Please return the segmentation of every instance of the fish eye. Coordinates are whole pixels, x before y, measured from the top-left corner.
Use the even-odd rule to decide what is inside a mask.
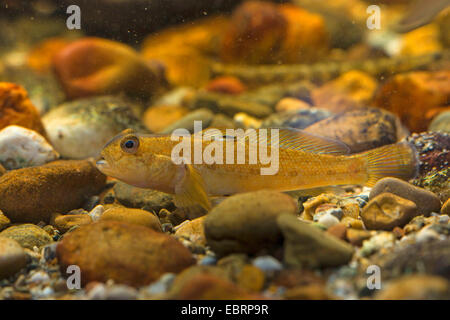
[[[133,154],[136,153],[139,146],[139,139],[135,136],[126,136],[121,142],[121,149],[125,152]]]

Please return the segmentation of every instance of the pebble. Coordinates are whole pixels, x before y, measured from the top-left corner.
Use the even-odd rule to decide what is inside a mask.
[[[206,245],[206,241],[204,229],[204,221],[206,216],[203,216],[192,220],[188,220],[184,222],[180,226],[176,228],[175,232],[175,236],[186,237],[191,241],[200,245]]]
[[[417,233],[415,238],[417,243],[427,242],[429,241],[442,239],[438,232],[428,227],[424,227],[418,232]]]
[[[260,256],[254,259],[252,263],[254,266],[262,270],[262,271],[266,273],[270,273],[283,270],[283,266],[282,263],[272,256],[271,256],[265,255],[267,256]]]
[[[88,197],[100,193],[105,186],[106,178],[96,167],[91,161],[60,160],[42,166],[26,168],[11,171],[0,177],[0,210],[13,222],[30,222],[49,221],[52,214],[56,212],[65,213],[73,209],[80,208]]]
[[[250,264],[247,264],[242,267],[240,271],[236,276],[236,284],[241,288],[249,292],[258,292],[262,290],[266,281],[264,272],[260,269]]]
[[[155,282],[148,286],[143,288],[143,289],[147,294],[152,295],[159,295],[164,294],[168,291],[176,276],[174,273],[165,273]]]
[[[364,240],[370,239],[372,235],[370,231],[350,228],[349,227],[346,231],[346,235],[345,235],[347,239],[352,245],[356,246],[360,246],[363,244]]]
[[[56,258],[56,248],[58,244],[59,243],[55,242],[44,246],[43,248],[42,246],[41,254],[43,261],[47,261],[48,262]]]
[[[35,225],[31,224],[24,224],[12,226],[0,232],[0,236],[16,240],[23,248],[27,248],[32,250],[35,246],[39,248],[53,242],[53,240],[48,233],[41,228]]]
[[[104,206],[102,205],[97,205],[88,213],[91,218],[94,222],[99,220],[104,212],[105,210]]]
[[[360,252],[361,256],[365,257],[369,256],[383,248],[390,248],[394,245],[395,241],[395,237],[393,233],[389,232],[381,232],[363,241],[361,250]]]
[[[171,236],[141,226],[114,221],[101,221],[82,226],[64,236],[57,248],[57,257],[63,273],[69,265],[77,265],[81,268],[82,277],[81,281],[83,285],[92,281],[104,282],[111,279],[118,283],[136,287],[146,285],[156,280],[163,274],[169,272],[177,273],[193,264],[194,260],[189,250]]]
[[[113,190],[116,198],[118,202],[126,207],[137,208],[158,213],[162,209],[166,209],[170,211],[175,209],[175,206],[173,202],[173,196],[169,194],[161,192],[155,190],[139,188],[132,186],[120,181],[118,181],[114,186]]]
[[[243,93],[247,88],[238,78],[230,76],[222,76],[211,80],[205,87],[206,92],[207,91],[227,94],[236,95]]]
[[[450,133],[450,111],[443,111],[440,113],[435,117],[433,119],[428,128],[428,131],[439,131],[443,132]]]
[[[238,96],[204,91],[198,91],[194,97],[189,102],[189,107],[192,109],[201,109],[206,108],[215,113],[222,113],[230,117],[235,117],[233,116],[239,113],[245,113],[253,117],[262,118],[269,116],[273,112],[272,107],[262,102],[258,101],[251,96],[250,97],[243,94]]]
[[[293,215],[297,213],[298,209],[296,201],[288,195],[272,191],[259,191],[239,194],[227,198],[211,210],[206,217],[204,221],[204,227],[207,244],[211,247],[212,251],[221,256],[231,253],[239,252],[255,254],[262,250],[268,250],[276,248],[282,239],[280,230],[276,224],[276,220],[279,215],[285,213]]]
[[[299,129],[303,129],[317,122],[330,117],[334,115],[328,111],[324,109],[316,108],[309,108],[293,111],[287,111],[275,113],[264,119],[261,125],[262,128],[279,127],[287,127]]]
[[[25,267],[28,261],[27,255],[24,250],[21,246],[17,241],[13,239],[0,236],[0,280],[1,280],[14,274],[24,267]]]
[[[113,137],[124,130],[130,128],[139,132],[146,132],[147,130],[140,121],[135,111],[138,107],[123,98],[112,96],[101,96],[89,98],[80,99],[64,103],[54,108],[43,117],[43,122],[47,131],[50,142],[62,157],[73,159],[82,159],[98,156],[105,144]]]
[[[277,219],[277,223],[282,232],[284,239],[284,263],[289,266],[294,267],[327,267],[338,266],[349,262],[353,254],[353,247],[341,240],[322,231],[318,228],[301,221],[293,215],[282,214]]]
[[[372,189],[369,196],[370,199],[374,199],[378,195],[382,193],[388,192],[400,197],[414,202],[417,206],[417,213],[423,215],[427,216],[434,212],[438,213],[440,210],[441,204],[438,196],[431,192],[415,186],[397,178],[389,177],[378,180]]]
[[[158,217],[150,212],[140,209],[127,208],[123,207],[113,207],[106,210],[101,216],[99,220],[102,221],[118,221],[126,223],[140,225],[151,229],[158,232],[162,232],[161,224]]]
[[[89,224],[93,222],[92,218],[87,214],[73,214],[63,215],[57,214],[52,216],[50,223],[52,225],[62,233],[65,233],[71,229],[78,226],[83,225]]]
[[[336,224],[327,229],[327,233],[336,237],[339,239],[344,240],[346,239],[347,227],[346,225],[342,223],[337,223],[339,224]]]
[[[326,227],[327,229],[331,227],[340,223],[339,219],[336,216],[329,212],[325,212],[319,216],[317,220],[318,223]]]
[[[38,166],[57,159],[59,155],[47,141],[38,132],[15,125],[12,125],[5,128],[0,131],[0,163],[8,170],[34,166]]]
[[[29,283],[37,283],[48,282],[50,279],[49,275],[45,272],[41,270],[40,271],[34,272],[28,280]]]
[[[97,283],[88,293],[87,298],[91,300],[133,300],[137,299],[138,291],[134,288],[129,286],[118,284],[109,286],[101,283]]]
[[[368,204],[364,207],[361,213],[361,217],[366,228],[373,230],[391,230],[396,227],[402,227],[408,223],[413,218],[419,214],[415,203],[411,201],[387,192],[384,192],[374,197],[372,197]]]
[[[215,265],[217,262],[217,258],[216,258],[213,256],[206,256],[199,261],[199,265],[203,265],[207,266],[210,265]]]
[[[287,98],[283,98],[279,101],[278,102],[275,107],[275,111],[280,113],[288,111],[298,111],[311,108],[311,105],[310,105],[306,102],[302,100],[290,97],[285,97]]]

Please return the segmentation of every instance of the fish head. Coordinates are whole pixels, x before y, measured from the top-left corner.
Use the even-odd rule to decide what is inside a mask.
[[[148,167],[146,161],[150,154],[145,148],[145,143],[140,135],[136,133],[131,129],[127,129],[113,138],[105,145],[100,154],[101,158],[96,163],[98,169],[103,173],[108,176],[116,178],[128,184],[139,187],[147,187]]]

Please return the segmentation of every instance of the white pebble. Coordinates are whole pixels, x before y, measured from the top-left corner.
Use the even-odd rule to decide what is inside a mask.
[[[30,283],[34,283],[45,282],[50,280],[50,278],[48,275],[48,274],[43,271],[37,271],[32,275],[28,281]]]
[[[416,238],[416,242],[419,243],[427,242],[431,240],[439,239],[441,238],[439,234],[434,230],[427,227],[426,227],[417,232]]]
[[[7,169],[16,169],[33,166],[39,166],[56,159],[60,156],[45,139],[45,138],[35,131],[14,125],[11,125],[0,131],[0,163]]]
[[[340,222],[338,218],[332,214],[327,212],[327,213],[324,214],[320,216],[317,222],[322,225],[323,225],[327,228],[329,228],[339,223]]]
[[[99,220],[102,215],[105,211],[103,205],[97,205],[88,213],[90,217],[91,217],[94,222]]]

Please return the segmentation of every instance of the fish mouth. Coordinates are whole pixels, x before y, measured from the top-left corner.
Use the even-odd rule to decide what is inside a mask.
[[[102,157],[100,159],[96,161],[96,165],[99,170],[104,173],[108,173],[106,172],[111,169],[111,168],[107,161]]]

